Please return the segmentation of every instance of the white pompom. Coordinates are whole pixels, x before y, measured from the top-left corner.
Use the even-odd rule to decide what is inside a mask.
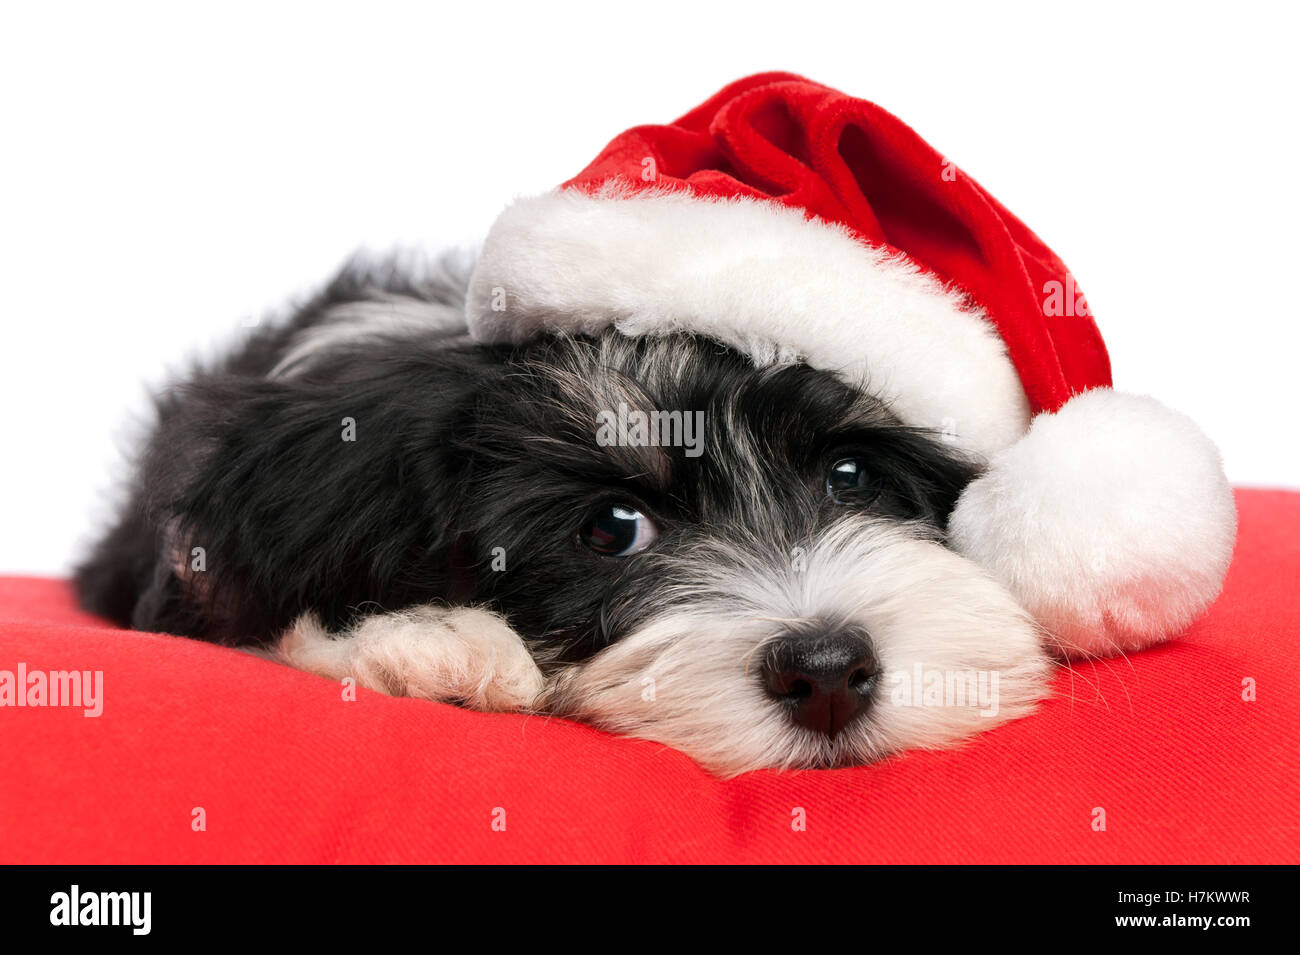
[[[988,569],[1052,635],[1064,654],[1081,656],[1134,650],[1179,634],[1207,609],[1219,592],[1231,558],[1236,530],[1235,504],[1216,447],[1190,419],[1147,397],[1094,389],[1071,398],[1058,413],[1037,415],[1023,439],[993,457],[989,469],[963,492],[949,524],[951,547]]]

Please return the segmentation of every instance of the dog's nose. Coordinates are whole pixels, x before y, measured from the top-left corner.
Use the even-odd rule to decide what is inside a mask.
[[[791,631],[775,639],[768,648],[763,661],[762,680],[769,694],[789,709],[791,718],[799,725],[832,738],[869,707],[879,667],[872,645],[866,631],[858,627],[843,627],[828,631]]]

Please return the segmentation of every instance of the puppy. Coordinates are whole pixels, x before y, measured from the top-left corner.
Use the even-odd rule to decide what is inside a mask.
[[[682,749],[713,772],[853,765],[908,748],[945,745],[1027,712],[1044,695],[1050,666],[1038,629],[1012,596],[982,569],[945,546],[946,520],[979,467],[936,433],[903,426],[871,386],[791,361],[762,368],[716,340],[692,336],[550,335],[519,345],[478,345],[465,335],[463,273],[441,267],[426,273],[354,265],[287,321],[256,330],[232,355],[166,390],[120,517],[76,574],[83,604],[125,626],[256,648],[303,669],[379,690],[490,710],[555,714]]]

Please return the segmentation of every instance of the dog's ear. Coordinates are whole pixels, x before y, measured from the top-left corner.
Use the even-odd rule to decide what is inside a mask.
[[[372,349],[340,366],[323,365],[306,377],[253,379],[219,375],[201,376],[171,395],[163,406],[160,427],[144,461],[145,508],[159,536],[152,582],[137,603],[132,625],[229,641],[269,639],[306,609],[315,611],[327,627],[341,627],[365,610],[387,609],[450,594],[454,588],[458,470],[465,465],[453,446],[456,429],[470,427],[477,392],[498,380],[502,361],[493,351],[472,346],[421,350],[410,346]]]

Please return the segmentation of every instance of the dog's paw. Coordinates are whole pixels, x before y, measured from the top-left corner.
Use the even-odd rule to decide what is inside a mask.
[[[330,635],[313,614],[302,615],[280,639],[275,656],[294,667],[335,679],[354,678],[358,685],[390,695],[407,696],[457,703],[476,710],[501,712],[527,709],[542,689],[545,680],[522,641],[501,616],[479,608],[427,606],[366,617],[344,633]]]

